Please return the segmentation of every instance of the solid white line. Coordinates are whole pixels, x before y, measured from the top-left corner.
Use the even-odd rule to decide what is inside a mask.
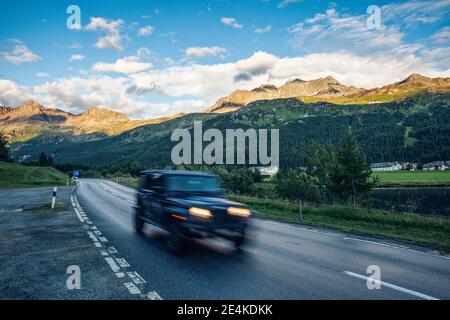
[[[325,232],[313,229],[309,229],[304,227],[298,226],[294,226],[287,224],[280,223],[267,220],[257,219],[260,221],[264,223],[275,225],[292,229],[307,231],[309,232],[316,233],[329,236],[338,237],[342,236],[343,235],[339,233],[329,232]]]
[[[357,274],[349,271],[344,271],[344,273],[350,276],[361,279],[366,280],[366,281],[370,279],[370,281],[398,291],[412,295],[428,300],[438,300],[440,299],[424,294],[408,289],[389,283],[371,278],[366,276]]]
[[[372,241],[356,238],[349,237],[345,237],[344,240],[350,240],[357,241],[361,242],[366,243],[383,246],[387,247],[405,249],[409,249],[407,246],[397,245],[380,242]]]

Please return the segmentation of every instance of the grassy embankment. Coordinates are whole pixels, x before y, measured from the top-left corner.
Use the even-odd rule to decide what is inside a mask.
[[[303,221],[299,222],[299,209],[298,204],[291,202],[282,200],[266,199],[244,196],[230,196],[231,199],[248,205],[259,213],[261,217],[274,220],[291,223],[299,223],[333,229],[346,232],[405,241],[428,246],[447,251],[450,251],[450,219],[423,216],[412,214],[399,214],[377,210],[361,208],[352,209],[354,208],[335,206],[306,206],[302,213]]]
[[[66,185],[68,176],[53,168],[47,167],[38,167],[26,166],[10,163],[0,162],[0,188],[17,188],[38,187],[51,186]]]

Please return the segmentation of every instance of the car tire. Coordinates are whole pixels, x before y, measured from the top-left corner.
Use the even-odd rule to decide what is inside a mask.
[[[141,219],[140,214],[141,216],[139,207],[135,209],[134,218],[134,224],[135,230],[137,233],[141,233],[144,225],[144,221]]]
[[[242,249],[242,248],[245,243],[247,238],[246,239],[246,234],[245,232],[241,232],[239,235],[234,238],[234,245],[236,250],[238,250]]]
[[[183,249],[185,244],[185,240],[183,236],[175,229],[171,229],[169,232],[169,236],[166,241],[165,246],[167,251],[173,254],[179,254],[181,253]]]

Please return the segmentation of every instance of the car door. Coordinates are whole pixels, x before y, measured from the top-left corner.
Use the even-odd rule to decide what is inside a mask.
[[[143,190],[143,200],[144,210],[146,217],[157,222],[161,222],[161,217],[162,211],[161,207],[162,193],[162,175],[158,174],[150,174],[146,176],[145,186]]]

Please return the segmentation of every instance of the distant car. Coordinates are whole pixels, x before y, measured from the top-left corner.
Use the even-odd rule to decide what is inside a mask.
[[[247,206],[225,199],[219,180],[216,176],[204,173],[188,171],[146,171],[141,173],[139,183],[134,221],[136,231],[141,232],[145,222],[155,225],[168,231],[170,235],[166,243],[167,249],[172,252],[179,252],[182,248],[186,238],[222,237],[232,241],[238,250],[246,240],[251,212]]]

